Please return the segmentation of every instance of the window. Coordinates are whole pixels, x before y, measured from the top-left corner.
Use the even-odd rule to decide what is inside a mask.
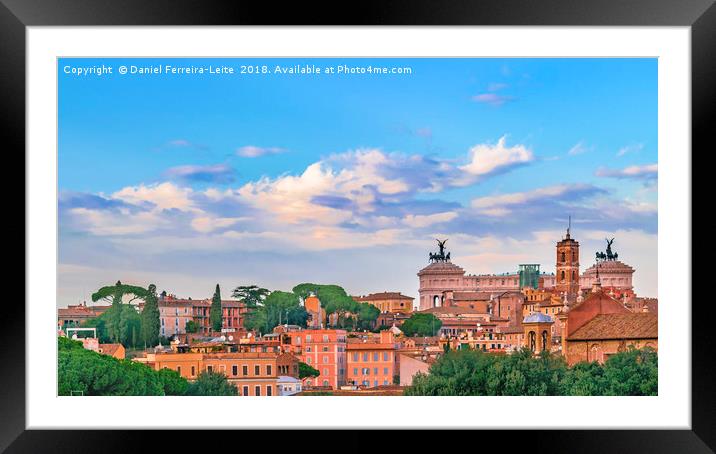
[[[383,352],[383,361],[389,361],[389,356],[388,352]]]
[[[266,367],[267,375],[271,376],[272,374],[272,367],[271,365],[267,365]]]
[[[326,346],[324,346],[322,350],[324,351],[322,352],[328,352],[329,350],[330,349]]]
[[[259,365],[255,365],[254,370],[254,375],[260,375],[260,367]]]
[[[323,335],[323,342],[329,342],[329,336],[327,335]]]
[[[313,363],[312,362],[312,359],[309,357],[306,358],[306,363],[309,364]]]
[[[261,396],[261,387],[262,386],[259,385],[255,386],[255,396]]]
[[[326,368],[324,368],[323,371],[323,375],[328,375],[329,373],[328,369]]]
[[[376,367],[377,368],[373,368],[373,375],[378,375],[378,368]]]
[[[232,375],[236,376],[237,374],[238,376],[238,366],[236,365],[232,365]]]
[[[311,347],[309,346],[306,347],[306,352],[311,352]]]
[[[307,335],[306,338],[306,342],[309,343],[311,342],[312,338],[312,336],[311,335]]]
[[[246,365],[242,365],[242,374],[245,376],[249,375],[248,374],[248,366]]]
[[[373,360],[374,362],[378,362],[379,360],[379,353],[375,352],[373,354]]]
[[[358,362],[359,356],[359,354],[354,352],[352,357],[354,362]]]
[[[358,375],[358,369],[356,368],[353,369],[353,374],[356,375]]]
[[[388,375],[388,368],[384,368],[383,371],[383,375]]]
[[[207,367],[207,371],[209,372],[213,372],[213,367],[212,365],[208,365]]]
[[[272,396],[272,387],[269,385],[267,385],[266,390],[266,395],[268,396]]]
[[[363,361],[366,362],[368,361],[369,357],[368,353],[366,353],[364,352],[362,356]]]
[[[329,362],[329,357],[325,355],[323,357],[323,363],[326,364]]]
[[[195,376],[195,366],[191,366],[191,376]]]
[[[243,391],[242,395],[244,396],[248,396],[249,394],[249,387],[247,386],[243,386]]]
[[[181,366],[177,366],[177,373],[181,374]]]

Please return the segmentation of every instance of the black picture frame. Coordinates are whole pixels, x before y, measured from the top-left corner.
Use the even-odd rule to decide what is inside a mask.
[[[120,1],[100,0],[0,0],[0,88],[3,119],[0,136],[7,155],[25,155],[25,80],[26,26],[254,25],[409,25],[482,26],[511,25],[549,26],[691,26],[692,112],[692,150],[710,151],[713,112],[716,105],[716,8],[713,0],[452,0],[441,2],[426,0],[365,0],[353,3],[315,1],[274,3],[253,1],[131,0]],[[532,430],[507,434],[481,433],[479,439],[505,439],[510,452],[517,449],[558,452],[712,452],[716,447],[716,378],[712,366],[715,347],[709,298],[695,298],[685,290],[683,301],[672,302],[691,306],[692,314],[692,430],[600,430],[594,431],[540,430],[538,438]],[[0,449],[9,452],[126,452],[149,447],[148,442],[158,434],[154,431],[130,432],[125,430],[109,431],[90,430],[60,431],[25,430],[25,309],[14,294],[3,307],[4,323],[0,332],[3,366],[0,375]],[[205,435],[183,431],[172,436],[162,436],[162,451],[210,449]],[[714,223],[695,224],[692,219],[692,237],[701,241],[713,234]],[[280,440],[259,435],[256,439],[266,441],[261,449],[284,449],[302,441],[300,436],[281,447]],[[414,433],[392,440],[403,449],[413,440],[422,443],[426,436]],[[683,150],[692,156],[693,182],[706,168],[693,165],[694,151]],[[345,447],[355,436],[351,435],[334,446]],[[158,418],[186,417],[157,414]],[[26,246],[31,239],[22,231]],[[212,412],[211,417],[220,417],[220,411]],[[694,198],[698,192],[692,187]]]

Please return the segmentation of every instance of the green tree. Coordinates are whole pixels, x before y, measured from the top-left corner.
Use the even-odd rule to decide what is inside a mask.
[[[228,382],[225,375],[221,373],[205,371],[200,373],[196,380],[194,382],[190,383],[186,391],[186,395],[197,396],[234,396],[238,394],[237,388]]]
[[[291,324],[305,327],[308,314],[303,306],[301,306],[298,296],[292,292],[274,291],[263,301],[262,305],[255,307],[244,319],[244,325],[247,329],[254,330],[264,333],[271,332],[276,325],[283,324]]]
[[[222,310],[220,290],[219,284],[217,284],[212,300],[210,311],[210,321],[213,331],[220,332],[222,328],[223,324]]]
[[[105,322],[108,334],[110,338],[114,342],[121,342],[124,333],[128,333],[129,326],[128,321],[125,317],[128,313],[122,309],[125,296],[132,295],[131,299],[127,303],[129,306],[135,299],[144,299],[147,295],[147,290],[139,286],[127,285],[117,281],[116,285],[102,287],[91,296],[93,302],[100,300],[111,302],[112,306],[102,315],[107,314]]]
[[[58,395],[91,395],[95,396],[104,395],[112,396],[135,395],[161,395],[165,393],[164,386],[158,372],[140,363],[129,360],[120,360],[110,356],[100,354],[83,348],[81,343],[61,336],[58,340]]]
[[[568,371],[562,383],[562,394],[566,395],[585,396],[590,396],[603,395],[605,387],[604,370],[602,366],[596,362],[580,362],[571,367]]]
[[[198,332],[199,327],[197,323],[193,320],[191,320],[186,323],[185,327],[185,331],[188,333],[194,333]]]
[[[142,340],[145,346],[152,346],[157,345],[159,339],[160,329],[160,314],[158,306],[158,300],[156,292],[156,286],[152,284],[148,286],[145,304],[141,316],[142,330],[141,328]]]
[[[189,385],[186,379],[183,378],[177,371],[166,368],[163,368],[157,372],[158,378],[163,388],[164,395],[184,395],[187,391]]]
[[[263,302],[270,293],[269,289],[261,288],[255,285],[251,285],[247,286],[238,286],[233,290],[232,297],[240,299],[246,304],[247,308],[252,309],[263,303]]]
[[[658,396],[658,357],[656,351],[651,348],[637,349],[630,346],[626,351],[610,356],[603,365],[605,385],[604,394],[611,396]]]
[[[142,323],[141,316],[134,307],[128,304],[122,304],[117,306],[113,306],[96,318],[87,320],[82,323],[82,327],[93,327],[97,329],[97,337],[101,343],[120,343],[126,347],[136,347],[139,342],[138,335],[141,331],[142,327]],[[121,324],[117,327],[117,331],[113,333],[110,332],[111,321],[121,320]]]
[[[406,336],[410,337],[417,336],[435,336],[439,331],[442,325],[441,321],[431,313],[418,313],[411,314],[411,317],[403,322],[400,328]]]
[[[313,291],[321,302],[321,304],[327,315],[336,314],[336,322],[331,326],[341,328],[364,329],[373,329],[377,318],[380,314],[380,310],[374,306],[368,303],[361,303],[356,301],[341,287],[337,285],[329,285],[309,283],[303,283],[296,286],[292,289],[293,293],[304,299]]]
[[[405,390],[405,395],[656,395],[658,390],[658,368],[656,352],[652,349],[631,349],[611,356],[603,366],[597,363],[578,363],[568,369],[563,356],[544,352],[536,356],[528,349],[523,349],[510,355],[500,355],[474,350],[460,350],[447,352],[431,366],[428,373],[414,375],[412,386]]]
[[[320,375],[320,371],[307,364],[303,362],[299,362],[299,378],[301,379],[309,377],[317,377]]]

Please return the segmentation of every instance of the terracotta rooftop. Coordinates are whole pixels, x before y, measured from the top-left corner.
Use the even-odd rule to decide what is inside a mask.
[[[658,338],[658,319],[656,314],[650,313],[615,313],[613,314],[604,314],[598,315],[578,329],[568,337],[568,340],[597,340],[620,339],[654,339]]]
[[[121,346],[122,345],[117,343],[114,343],[110,344],[99,344],[99,348],[101,349],[102,353],[108,355],[112,356]]]
[[[382,292],[380,293],[373,293],[368,295],[360,296],[353,296],[352,298],[357,301],[374,301],[394,299],[400,299],[413,301],[415,298],[407,296],[399,292]]]

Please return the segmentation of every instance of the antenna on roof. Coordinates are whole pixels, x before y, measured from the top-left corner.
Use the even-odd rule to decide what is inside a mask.
[[[566,238],[568,239],[570,238],[571,222],[571,215],[569,215],[568,220],[568,225]]]

